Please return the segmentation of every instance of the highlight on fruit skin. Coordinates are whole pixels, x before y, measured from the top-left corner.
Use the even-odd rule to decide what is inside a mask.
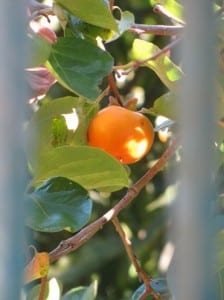
[[[117,159],[124,164],[132,164],[142,159],[150,150],[154,140],[154,129],[149,119],[140,113],[131,111],[123,107],[112,105],[100,110],[93,118],[90,123],[88,130],[88,141],[89,145],[102,149]]]

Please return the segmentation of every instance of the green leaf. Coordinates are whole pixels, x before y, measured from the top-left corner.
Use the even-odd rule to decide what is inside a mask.
[[[163,116],[170,119],[175,120],[176,118],[176,105],[175,101],[176,97],[172,92],[170,94],[170,92],[163,95],[155,100],[152,107],[148,110],[148,113],[158,116],[159,115]]]
[[[34,113],[34,115],[28,126],[27,133],[28,146],[27,149],[29,151],[28,155],[31,165],[43,153],[49,150],[51,150],[60,145],[82,145],[87,143],[87,131],[89,122],[98,109],[98,106],[82,98],[68,96],[52,100],[40,107],[38,111]]]
[[[54,232],[61,231],[65,229],[74,232],[83,227],[88,221],[90,217],[92,209],[92,202],[89,198],[88,193],[85,189],[76,183],[66,178],[60,177],[54,177],[45,182],[31,194],[29,194],[26,202],[26,206],[28,211],[26,222],[28,226],[37,231],[50,232]]]
[[[118,23],[119,33],[120,35],[130,28],[135,22],[135,20],[134,16],[131,12],[127,11],[121,11],[120,21],[119,19]]]
[[[93,41],[96,42],[96,38],[99,37],[101,37],[103,41],[106,41],[112,38],[114,31],[96,26],[73,18],[72,17],[70,21],[69,19],[69,27],[66,31],[66,33],[67,35],[72,33],[72,36],[78,37],[82,37],[83,36],[88,39],[88,38]]]
[[[120,163],[120,162],[104,151],[95,147],[83,146],[62,146],[49,151],[43,152],[38,161],[33,165],[34,177],[33,181],[35,185],[40,184],[48,178],[58,176],[66,177],[78,183],[86,189],[94,189],[112,191],[118,190],[128,186],[128,175],[125,168]]]
[[[30,34],[26,37],[28,38],[27,42],[29,51],[28,52],[28,56],[26,66],[27,68],[31,68],[39,66],[45,63],[49,57],[51,52],[52,46],[49,42],[42,38],[36,35],[32,35]]]
[[[47,283],[45,295],[44,300],[50,299],[59,300],[61,299],[61,293],[62,287],[60,282],[55,278],[51,278]],[[41,284],[37,284],[29,291],[27,295],[26,300],[39,300]]]
[[[108,6],[100,0],[84,0],[80,1],[66,0],[57,0],[55,1],[59,4],[64,8],[69,11],[75,16],[80,19],[86,22],[100,27],[117,31],[117,25],[114,18],[110,11]]]
[[[108,52],[104,51],[89,41],[74,37],[66,37],[64,38],[59,38],[57,42],[52,45],[52,52],[46,65],[48,68],[62,85],[69,90],[79,95],[92,100],[96,99],[100,92],[98,86],[105,76],[109,74],[112,70],[113,64],[113,59]]]
[[[145,285],[143,284],[140,286],[139,287],[134,293],[132,296],[131,300],[139,300],[144,293],[145,291]]]
[[[127,11],[120,11],[119,9],[120,15],[120,20],[117,21],[118,25],[118,32],[114,32],[112,36],[111,34],[111,37],[107,37],[109,38],[105,41],[108,43],[117,39],[126,31],[135,23],[135,19],[133,14],[131,12]]]
[[[177,87],[177,81],[180,80],[182,73],[181,69],[171,61],[169,57],[165,54],[161,54],[157,59],[147,61],[143,66],[145,66],[153,70],[161,80],[167,87],[168,89],[172,91],[176,91]],[[136,60],[144,60],[158,53],[160,50],[157,46],[152,43],[143,40],[137,39],[135,39],[132,46],[131,54],[133,59]]]
[[[80,287],[74,288],[66,293],[63,297],[62,300],[92,300],[96,299],[97,291],[97,283],[95,280],[90,286],[86,287]]]

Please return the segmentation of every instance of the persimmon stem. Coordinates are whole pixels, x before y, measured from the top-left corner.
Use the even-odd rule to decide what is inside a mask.
[[[171,143],[159,159],[139,180],[129,188],[123,198],[112,208],[99,218],[79,231],[79,232],[74,235],[66,240],[62,241],[58,246],[49,253],[50,263],[69,253],[76,250],[84,244],[101,229],[102,229],[105,224],[111,221],[126,207],[133,201],[140,192],[145,185],[165,166],[168,160],[172,155],[176,149],[178,147],[179,143],[177,139],[173,139]]]

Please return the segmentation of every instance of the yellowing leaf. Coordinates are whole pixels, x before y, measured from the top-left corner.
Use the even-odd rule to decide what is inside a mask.
[[[178,79],[179,81],[182,75],[182,71],[178,66],[173,63],[169,57],[165,54],[161,54],[160,56],[155,59],[151,60],[149,60],[142,66],[145,66],[153,70],[161,80],[168,88],[168,89],[172,91],[176,91]],[[160,50],[161,49],[154,44],[143,40],[137,39],[135,39],[133,43],[132,48],[131,55],[134,60],[144,60],[157,54]]]
[[[25,268],[24,273],[24,283],[26,284],[34,280],[47,276],[49,268],[49,257],[48,253],[44,252],[39,252],[41,253],[36,253],[32,259]]]

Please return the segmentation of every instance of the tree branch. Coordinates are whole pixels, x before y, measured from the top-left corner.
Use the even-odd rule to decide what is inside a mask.
[[[120,95],[115,82],[113,73],[110,73],[108,76],[108,83],[111,91],[114,95],[118,103],[121,107],[123,107],[123,103]]]
[[[141,34],[145,33],[150,34],[165,36],[178,36],[182,34],[183,32],[184,26],[180,25],[153,25],[137,24],[133,24],[129,29],[129,31],[137,34]]]
[[[146,292],[145,290],[144,296],[150,295],[151,293],[151,288],[149,284],[150,277],[147,275],[141,267],[136,256],[132,247],[131,241],[128,238],[120,223],[118,218],[116,217],[115,216],[112,220],[113,224],[114,224],[115,228],[119,235],[122,241],[129,258],[134,267],[139,278],[143,283],[144,281]]]
[[[84,244],[94,235],[107,223],[115,217],[126,207],[133,201],[147,183],[163,168],[170,157],[174,152],[179,144],[176,138],[172,142],[169,146],[153,167],[148,170],[138,181],[129,188],[124,196],[116,205],[95,221],[85,227],[73,236],[61,242],[54,250],[49,253],[50,263],[69,253],[76,250]]]
[[[185,25],[186,23],[182,20],[173,15],[161,5],[159,4],[158,4],[154,6],[153,11],[156,13],[158,13],[166,17],[172,22],[173,22],[177,23],[181,25]]]

